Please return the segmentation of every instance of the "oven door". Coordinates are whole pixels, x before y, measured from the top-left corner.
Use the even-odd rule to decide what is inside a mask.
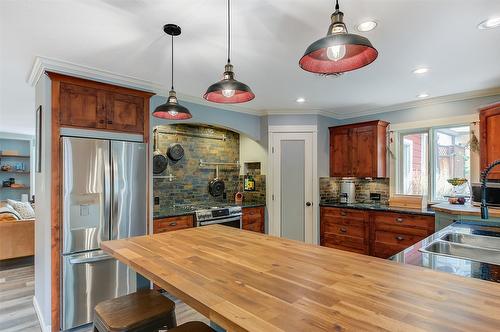
[[[242,228],[242,222],[241,215],[237,216],[233,216],[225,218],[218,219],[199,222],[198,221],[197,226],[205,226],[209,225],[218,224],[235,228]]]

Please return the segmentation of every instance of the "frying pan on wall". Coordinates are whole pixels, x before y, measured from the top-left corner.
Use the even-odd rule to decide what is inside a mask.
[[[161,174],[166,169],[168,164],[168,160],[165,155],[161,153],[161,152],[158,148],[158,141],[157,143],[158,136],[156,128],[154,131],[154,138],[153,147],[154,151],[153,154],[153,174]]]
[[[225,184],[223,180],[219,179],[219,169],[217,164],[216,169],[216,177],[209,182],[209,192],[212,196],[217,197],[223,195],[225,188]]]
[[[175,162],[174,163],[180,160],[184,157],[184,150],[181,144],[177,143],[174,143],[170,144],[167,150],[167,155],[171,161]]]

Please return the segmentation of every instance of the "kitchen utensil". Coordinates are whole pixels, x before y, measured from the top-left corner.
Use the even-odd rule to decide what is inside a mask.
[[[174,162],[174,163],[180,160],[184,157],[184,150],[181,144],[177,143],[173,143],[171,144],[170,144],[167,150],[167,155],[170,159],[170,160]]]
[[[217,164],[216,166],[216,177],[209,182],[209,192],[212,196],[216,197],[221,196],[224,192],[225,188],[225,184],[223,180],[219,179],[219,168]]]
[[[238,204],[242,204],[243,200],[243,193],[239,192],[238,191],[235,195],[235,203]]]
[[[343,180],[341,183],[341,188],[340,192],[341,200],[347,195],[345,204],[346,203],[350,203],[349,204],[355,203],[355,184],[353,181],[349,180]]]
[[[161,174],[166,169],[168,164],[168,160],[165,155],[161,153],[161,152],[158,148],[158,141],[157,143],[158,138],[158,134],[156,128],[154,131],[154,139],[153,146],[154,144],[153,150],[154,148],[153,159],[153,173],[156,174]]]

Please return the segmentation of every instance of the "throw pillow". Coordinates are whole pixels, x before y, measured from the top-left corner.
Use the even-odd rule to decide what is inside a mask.
[[[18,212],[22,219],[31,219],[35,218],[35,213],[29,202],[22,202],[9,199],[8,198],[8,203],[12,206],[14,210]]]

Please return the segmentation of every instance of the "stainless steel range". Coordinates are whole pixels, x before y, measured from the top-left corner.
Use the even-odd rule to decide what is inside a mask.
[[[242,208],[239,206],[233,206],[229,207],[210,207],[195,211],[196,225],[197,227],[210,225],[215,224],[219,224],[236,228],[242,228]]]

